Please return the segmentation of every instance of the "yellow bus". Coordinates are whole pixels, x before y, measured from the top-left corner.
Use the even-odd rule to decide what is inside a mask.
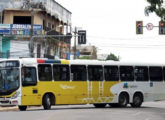
[[[51,109],[51,105],[86,104],[94,104],[95,107],[104,107],[108,104],[112,107],[126,107],[128,103],[133,107],[140,107],[143,101],[165,100],[165,81],[164,83],[165,76],[165,64],[132,63],[128,63],[108,61],[84,60],[51,60],[47,59],[27,58],[23,58],[21,59],[6,59],[0,60],[0,106],[6,106],[17,105],[20,110],[26,110],[28,106],[42,106],[43,104],[44,109]]]

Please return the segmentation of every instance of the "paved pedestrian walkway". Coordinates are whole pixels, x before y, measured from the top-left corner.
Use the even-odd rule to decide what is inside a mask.
[[[13,110],[18,110],[18,107],[16,106],[12,106],[14,107],[0,107],[0,111],[4,111]]]

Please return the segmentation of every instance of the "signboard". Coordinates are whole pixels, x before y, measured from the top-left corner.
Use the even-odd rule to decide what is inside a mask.
[[[3,61],[5,62],[0,62],[0,68],[5,67],[19,67],[19,61]]]
[[[31,25],[29,24],[11,24],[11,35],[30,35],[31,29]],[[42,25],[34,25],[33,28],[33,35],[38,35],[42,34]]]
[[[78,33],[78,44],[86,44],[86,30],[79,30]]]
[[[10,33],[10,24],[0,24],[0,34],[5,34],[9,35]]]
[[[5,30],[1,29],[0,30],[0,34],[10,35],[10,30],[7,30],[3,29]]]
[[[11,35],[30,35],[31,29],[31,25],[29,24],[0,24],[0,34]],[[42,25],[34,25],[33,28],[33,32],[34,34],[32,35],[38,35],[42,34]]]

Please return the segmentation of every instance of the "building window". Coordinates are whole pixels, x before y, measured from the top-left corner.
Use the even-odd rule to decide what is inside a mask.
[[[13,24],[31,24],[31,16],[14,16],[13,20]]]
[[[44,19],[43,22],[43,30],[46,30],[46,23]]]
[[[108,81],[118,81],[119,79],[119,73],[118,66],[105,66],[104,68],[104,72],[105,80]]]
[[[86,74],[87,70],[86,72],[86,66],[84,65],[72,65],[71,68],[71,77],[73,81],[86,81],[87,79],[87,72]]]
[[[53,23],[52,25],[52,29],[56,28],[55,27]]]
[[[50,22],[49,24],[48,22],[48,27],[51,31],[51,27],[52,27]]]

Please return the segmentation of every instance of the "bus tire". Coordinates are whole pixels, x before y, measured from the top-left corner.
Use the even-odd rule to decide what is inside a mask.
[[[43,100],[43,106],[45,110],[51,109],[51,98],[49,94],[45,94],[47,95],[44,95]]]
[[[129,97],[127,93],[124,92],[119,95],[119,99],[118,103],[119,107],[126,107],[129,102]]]
[[[19,110],[22,111],[26,111],[27,107],[28,106],[18,106]]]
[[[133,97],[133,103],[131,103],[131,106],[135,108],[141,107],[143,100],[143,95],[140,93],[135,93]]]
[[[95,108],[105,108],[106,104],[93,104]]]

